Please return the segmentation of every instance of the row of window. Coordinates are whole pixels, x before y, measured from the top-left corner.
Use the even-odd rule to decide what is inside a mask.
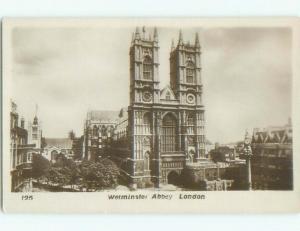
[[[147,80],[152,80],[153,78],[153,72],[152,59],[148,56],[146,56],[143,62],[143,78]],[[195,66],[193,62],[192,61],[188,61],[186,67],[186,82],[190,84],[191,84],[195,83]],[[170,99],[170,95],[167,95],[167,99]]]

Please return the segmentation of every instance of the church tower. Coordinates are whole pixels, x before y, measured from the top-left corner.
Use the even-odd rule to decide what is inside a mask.
[[[180,30],[178,42],[176,47],[172,44],[170,56],[170,83],[171,87],[180,103],[181,104],[202,105],[202,85],[201,78],[200,45],[198,33],[196,33],[195,40],[195,44],[185,43],[184,44],[182,32]]]
[[[41,128],[41,124],[39,120],[38,121],[37,112],[37,107],[36,105],[36,110],[35,115],[33,121],[34,122],[29,122],[28,131],[28,143],[31,144],[35,144],[35,148],[40,149],[41,147],[42,132]]]
[[[141,34],[139,28],[136,28],[136,32],[132,36],[132,41],[130,49],[130,105],[138,104],[143,103],[149,104],[154,103],[158,103],[160,95],[158,70],[159,66],[158,53],[159,48],[158,43],[158,36],[157,29],[155,28],[152,36],[146,33],[145,27],[143,27]]]
[[[194,44],[186,43],[183,40],[182,32],[180,30],[178,42],[176,48],[173,42],[172,43],[170,55],[170,84],[175,96],[179,103],[181,122],[180,135],[181,145],[189,159],[196,160],[197,162],[205,159],[205,135],[204,106],[202,102],[202,92],[201,69],[201,64],[200,59],[201,51],[198,32],[197,34],[196,32]]]
[[[159,169],[159,155],[157,150],[159,141],[156,135],[158,131],[156,128],[158,123],[157,120],[158,115],[157,111],[154,107],[160,104],[159,73],[158,74],[159,64],[158,53],[159,49],[158,42],[158,33],[155,27],[152,34],[146,33],[145,27],[143,27],[141,33],[138,27],[132,36],[132,40],[130,50],[130,104],[128,108],[128,120],[130,125],[128,129],[128,133],[130,137],[130,170],[129,170],[133,180],[133,183],[142,182],[148,184],[152,184],[154,178],[158,179]]]

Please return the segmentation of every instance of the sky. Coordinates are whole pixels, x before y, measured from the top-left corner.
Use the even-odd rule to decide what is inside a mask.
[[[13,52],[12,59],[12,80],[11,98],[17,103],[19,115],[25,118],[26,122],[34,118],[37,103],[38,107],[37,115],[42,123],[43,137],[66,137],[70,130],[74,130],[78,136],[83,134],[83,124],[88,110],[119,110],[129,104],[129,48],[134,27],[64,27],[25,27],[17,26],[12,31],[11,47]],[[285,125],[291,115],[291,94],[292,74],[291,65],[292,31],[288,28],[193,28],[186,27],[182,29],[184,41],[193,44],[195,40],[195,32],[199,33],[201,48],[202,75],[206,121],[206,136],[210,141],[224,143],[242,140],[246,129],[251,130],[256,127],[278,126]],[[169,83],[169,56],[172,39],[177,43],[180,28],[173,28],[158,27],[159,45],[159,58],[160,62],[159,71],[160,85],[161,89]],[[146,28],[147,33],[153,33],[153,28]]]

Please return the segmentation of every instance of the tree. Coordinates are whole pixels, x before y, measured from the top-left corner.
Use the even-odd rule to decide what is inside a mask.
[[[53,183],[57,184],[61,186],[66,185],[71,185],[72,188],[74,184],[75,185],[80,185],[89,189],[94,189],[113,188],[117,186],[120,173],[115,163],[108,159],[102,159],[98,162],[84,161],[78,165],[72,160],[67,159],[62,157],[60,162],[53,164],[50,168],[47,175],[47,180]]]
[[[106,159],[100,159],[99,162],[95,162],[95,163],[87,161],[83,162],[80,167],[83,180],[87,187],[90,188],[98,189],[115,187],[118,183],[118,178],[120,174],[118,169],[114,162],[110,160],[105,158]]]
[[[58,168],[64,168],[62,167],[66,166],[67,159],[64,154],[60,153],[56,156],[56,162],[51,166]]]
[[[32,177],[37,179],[41,177],[46,175],[49,170],[50,166],[50,162],[45,158],[42,155],[38,154],[33,154],[32,159]]]

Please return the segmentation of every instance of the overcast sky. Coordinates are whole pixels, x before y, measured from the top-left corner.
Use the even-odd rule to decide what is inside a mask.
[[[131,35],[136,28],[31,28],[16,27],[12,33],[13,61],[13,80],[12,99],[17,103],[20,116],[24,116],[27,121],[33,119],[35,111],[35,104],[38,104],[38,116],[42,122],[43,136],[48,137],[66,137],[69,130],[73,129],[78,136],[83,134],[83,123],[88,110],[117,110],[129,104],[129,50]],[[202,76],[204,87],[204,101],[206,109],[206,130],[207,138],[213,142],[229,142],[243,139],[245,128],[262,127],[273,125],[285,125],[291,114],[291,30],[286,28],[191,28],[183,30],[184,40],[194,43],[195,31],[199,31],[202,54]],[[159,50],[161,89],[169,82],[169,55],[172,38],[177,43],[179,29],[169,28],[158,28],[160,52]],[[153,28],[147,28],[152,32]]]

